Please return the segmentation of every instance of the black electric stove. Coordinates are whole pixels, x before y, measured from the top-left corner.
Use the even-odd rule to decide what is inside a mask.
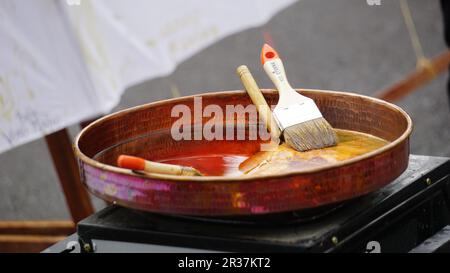
[[[111,205],[78,223],[77,228],[78,237],[84,251],[93,251],[92,241],[103,240],[210,250],[246,252],[278,252],[282,251],[297,252],[408,252],[450,224],[450,159],[446,158],[411,155],[408,169],[397,179],[387,186],[371,194],[352,200],[306,211],[254,216],[228,217],[194,217],[175,215],[164,215],[140,211]]]

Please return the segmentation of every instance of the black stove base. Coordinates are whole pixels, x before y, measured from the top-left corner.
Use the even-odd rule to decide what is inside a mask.
[[[77,232],[83,251],[93,251],[92,240],[106,240],[211,250],[245,252],[278,252],[282,251],[299,252],[409,252],[450,223],[450,160],[446,158],[411,155],[408,169],[394,182],[374,193],[354,200],[313,211],[293,212],[252,217],[230,217],[214,218],[162,215],[134,210],[112,205],[78,223]]]

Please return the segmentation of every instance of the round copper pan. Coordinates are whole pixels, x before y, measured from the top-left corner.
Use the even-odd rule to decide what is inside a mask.
[[[185,97],[151,103],[121,111],[104,117],[90,124],[76,138],[74,148],[79,161],[82,181],[93,194],[108,201],[114,201],[124,206],[155,212],[191,215],[235,215],[271,213],[311,208],[350,199],[372,192],[389,183],[401,174],[407,167],[409,155],[409,138],[412,128],[412,122],[408,115],[399,107],[374,98],[349,93],[317,90],[300,90],[301,93],[314,99],[326,119],[336,128],[352,130],[375,135],[391,142],[387,145],[374,151],[352,159],[306,171],[297,171],[262,177],[184,177],[154,174],[148,177],[139,175],[125,169],[115,167],[114,163],[119,153],[138,155],[152,160],[170,157],[175,153],[189,153],[197,149],[202,149],[216,152],[255,152],[260,148],[256,142],[230,141],[175,141],[167,137],[144,137],[150,133],[168,129],[177,118],[171,118],[171,108],[178,104],[184,104],[193,109],[194,96]],[[246,93],[242,91],[228,91],[195,95],[203,98],[203,107],[209,104],[216,104],[223,108],[227,105],[247,105],[251,103]],[[269,104],[276,104],[278,96],[274,90],[263,90]],[[101,153],[115,146],[113,153]],[[124,143],[135,143],[131,145],[121,145]]]

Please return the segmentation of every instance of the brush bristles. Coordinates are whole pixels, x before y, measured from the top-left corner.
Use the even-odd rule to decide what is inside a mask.
[[[181,173],[181,175],[190,176],[203,176],[203,174],[199,171],[191,167],[183,167]]]
[[[329,123],[323,118],[318,118],[295,125],[289,127],[284,130],[283,135],[286,143],[290,146],[298,151],[304,151],[323,148],[336,145],[338,141],[337,136],[335,132]]]

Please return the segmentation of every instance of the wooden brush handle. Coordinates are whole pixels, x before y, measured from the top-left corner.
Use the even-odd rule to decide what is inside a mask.
[[[237,73],[240,78],[243,85],[246,90],[252,101],[256,107],[260,116],[266,127],[272,136],[272,139],[278,140],[281,134],[281,132],[277,125],[276,121],[275,121],[270,108],[257,84],[249,70],[247,66],[242,65],[237,68]]]
[[[168,174],[175,175],[198,176],[202,176],[202,174],[197,170],[195,168],[177,165],[155,162],[146,160],[142,158],[133,156],[125,155],[120,155],[117,161],[117,165],[120,167],[129,169],[146,173],[151,173]]]
[[[274,84],[279,93],[279,101],[277,105],[281,107],[286,107],[290,105],[294,102],[298,102],[300,100],[309,100],[309,99],[301,95],[296,91],[292,88],[288,81],[284,67],[283,63],[279,57],[278,53],[271,47],[266,44],[263,47],[261,54],[261,59],[264,69],[266,73]]]
[[[154,173],[169,174],[176,175],[197,176],[201,176],[201,173],[197,170],[191,167],[162,163],[150,161],[145,160],[145,167],[144,171],[150,173]]]

